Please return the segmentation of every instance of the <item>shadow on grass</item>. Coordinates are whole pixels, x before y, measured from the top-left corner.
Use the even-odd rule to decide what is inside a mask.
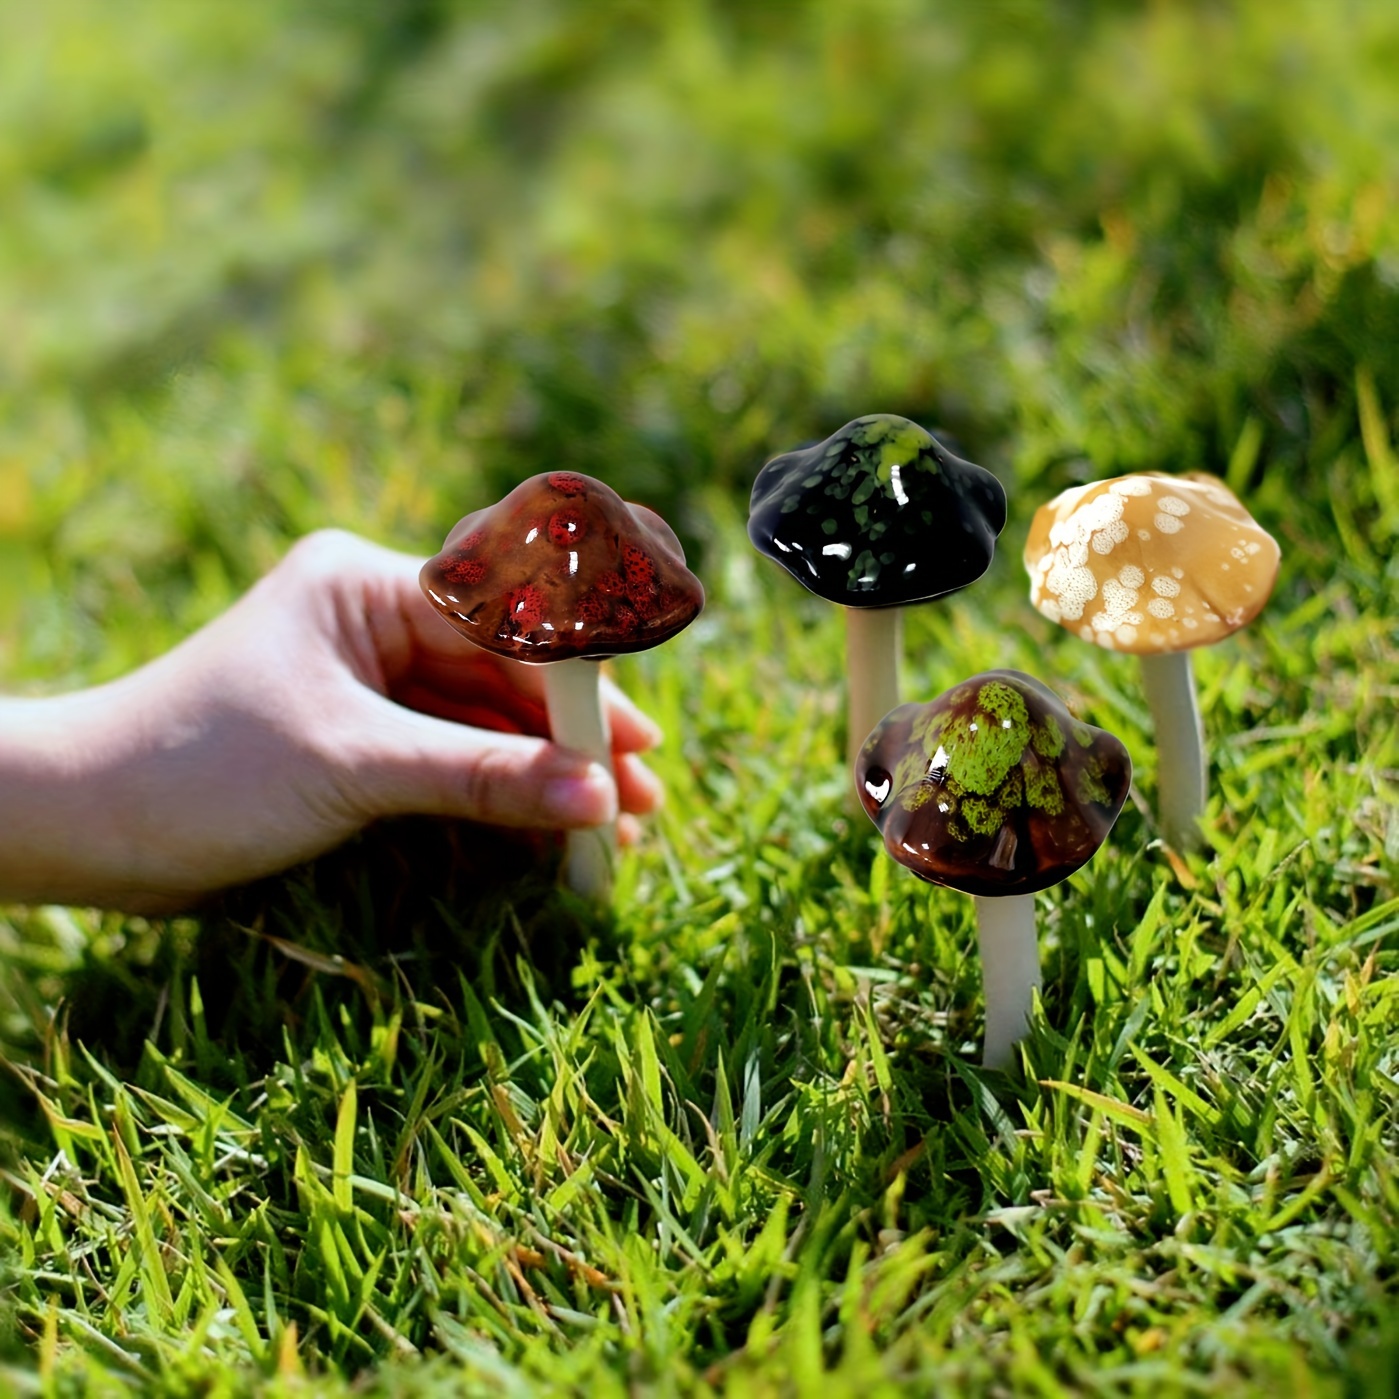
[[[366,1021],[396,1001],[448,1008],[464,979],[480,1001],[523,1011],[532,993],[544,1001],[578,1002],[572,975],[585,948],[608,961],[618,940],[610,909],[593,907],[557,886],[557,854],[548,841],[463,823],[409,818],[380,824],[333,852],[277,877],[231,890],[190,918],[152,922],[145,947],[109,953],[91,949],[65,980],[65,1027],[69,1041],[90,1047],[115,1072],[138,1066],[148,1040],[166,1053],[198,1046],[201,1060],[224,1058],[242,1081],[288,1051],[310,1011]]]

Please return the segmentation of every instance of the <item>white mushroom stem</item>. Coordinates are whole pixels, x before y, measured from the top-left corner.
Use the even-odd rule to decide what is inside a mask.
[[[1188,851],[1199,847],[1201,839],[1197,823],[1204,810],[1207,788],[1204,736],[1188,650],[1140,655],[1144,693],[1153,719],[1157,752],[1158,818],[1163,837],[1175,850]]]
[[[983,1066],[999,1070],[1012,1066],[1015,1045],[1026,1033],[1034,992],[1041,984],[1041,977],[1033,894],[996,896],[974,896],[986,1007]]]
[[[598,662],[580,659],[554,661],[543,666],[544,690],[552,738],[556,743],[583,753],[612,771],[613,766],[609,727],[602,707],[600,690],[601,666]],[[615,822],[602,826],[570,830],[566,836],[564,878],[568,887],[582,896],[604,900],[611,894],[616,845]]]
[[[902,641],[902,611],[900,607],[866,608],[847,607],[845,611],[847,652],[848,712],[847,766],[852,770],[865,740],[879,721],[900,703],[900,664]]]

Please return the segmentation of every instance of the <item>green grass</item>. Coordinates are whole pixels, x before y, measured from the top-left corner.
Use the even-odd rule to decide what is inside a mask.
[[[1358,1377],[1394,1309],[1399,1210],[1392,582],[1360,572],[1310,593],[1290,565],[1278,604],[1255,630],[1201,663],[1209,726],[1217,736],[1213,851],[1177,873],[1153,847],[1141,812],[1128,807],[1109,846],[1067,885],[1043,897],[1044,1005],[1026,1049],[1026,1076],[985,1075],[976,1065],[978,976],[969,901],[918,884],[880,854],[872,828],[846,822],[838,757],[837,622],[792,598],[786,582],[738,552],[719,571],[708,621],[659,656],[618,668],[673,736],[659,758],[669,805],[619,883],[615,919],[593,923],[521,858],[504,888],[473,894],[440,875],[432,895],[404,892],[393,862],[436,868],[450,833],[412,825],[196,920],[151,925],[54,910],[16,912],[4,923],[11,982],[4,1025],[24,1091],[9,1093],[10,1323],[34,1347],[35,1385],[251,1393],[261,1378],[370,1371],[383,1393],[431,1392],[469,1375],[484,1393],[804,1392],[817,1375],[849,1387],[1015,1393],[1367,1393]],[[991,659],[1046,673],[1037,626],[1008,559],[983,589],[914,617],[915,692],[932,692]],[[1049,645],[1060,685],[1091,695],[1090,715],[1129,738],[1147,805],[1154,790],[1132,674],[1066,641]],[[1343,619],[1328,632],[1318,671],[1306,660],[1318,610]],[[980,619],[998,609],[1006,622],[994,637]]]
[[[214,18],[153,0],[121,10],[68,0],[0,17],[5,222],[0,285],[0,682],[53,689],[124,671],[217,612],[305,530],[335,523],[426,553],[468,504],[544,462],[591,470],[667,508],[694,548],[711,603],[682,638],[615,671],[669,735],[655,760],[669,793],[603,917],[555,889],[548,853],[473,829],[406,820],[187,919],[152,921],[55,907],[0,910],[1,1387],[20,1395],[891,1394],[1388,1396],[1399,1379],[1399,474],[1399,300],[1389,9],[1363,5],[1339,28],[1321,3],[1241,4],[1231,22],[1177,9],[1015,7],[1013,26],[955,4],[936,23],[886,0],[853,24],[834,0],[767,16],[729,5],[521,4],[507,22],[472,4],[250,5]],[[906,876],[844,805],[840,622],[746,547],[740,497],[764,455],[881,408],[950,428],[1008,484],[1012,518],[984,581],[908,618],[908,693],[924,698],[994,665],[1030,670],[1129,744],[1135,791],[1106,848],[1040,903],[1045,984],[1020,1073],[983,1073],[971,902]],[[1154,841],[1155,758],[1134,666],[1050,628],[1028,606],[1018,554],[1034,507],[1065,484],[1132,466],[1206,467],[1228,477],[1284,546],[1282,579],[1262,619],[1197,662],[1213,757],[1206,855],[1174,865]]]

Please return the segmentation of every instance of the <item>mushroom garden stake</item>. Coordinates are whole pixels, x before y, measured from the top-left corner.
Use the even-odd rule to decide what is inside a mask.
[[[441,552],[423,566],[420,582],[434,608],[461,633],[489,651],[528,663],[548,663],[542,677],[553,739],[611,768],[611,743],[600,700],[598,659],[657,646],[687,626],[704,606],[703,586],[686,567],[680,542],[662,518],[645,507],[625,502],[606,484],[578,473],[558,472],[531,476],[497,504],[468,514],[451,531]],[[611,888],[615,827],[570,831],[565,854],[565,882],[579,894],[605,899]]]
[[[1028,675],[1003,669],[975,675],[928,703],[899,705],[866,738],[855,766],[855,786],[862,805],[880,830],[888,854],[924,879],[974,896],[987,1008],[983,1061],[990,1069],[1009,1066],[1015,1042],[1023,1036],[1040,972],[1033,894],[1065,879],[1092,857],[1113,825],[1128,792],[1132,770],[1127,750],[1114,735],[1076,720],[1054,693]]]
[[[1144,472],[1072,488],[1040,508],[1033,519],[1024,555],[1031,582],[1031,602],[1042,614],[1096,645],[1139,655],[1144,691],[1154,723],[1158,764],[1158,818],[1164,839],[1177,850],[1197,848],[1207,788],[1204,738],[1190,662],[1189,649],[1220,641],[1258,615],[1270,595],[1279,567],[1279,547],[1218,478],[1198,473],[1179,477]]]
[[[853,762],[864,735],[899,701],[900,607],[926,601],[970,585],[987,570],[1006,517],[1006,497],[997,479],[983,468],[953,456],[917,423],[892,414],[858,417],[818,445],[777,456],[762,468],[752,488],[748,533],[754,547],[783,566],[812,593],[846,608],[849,760]]]

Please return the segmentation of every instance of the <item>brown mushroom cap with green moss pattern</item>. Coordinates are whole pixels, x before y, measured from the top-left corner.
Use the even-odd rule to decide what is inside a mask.
[[[865,810],[880,829],[888,852],[922,879],[975,895],[1030,894],[1060,882],[1088,861],[1103,842],[1123,806],[1131,781],[1131,760],[1124,745],[1114,735],[1076,719],[1056,695],[1033,677],[1009,669],[975,675],[927,703],[902,705],[890,712],[867,738],[856,764],[856,789]]]

